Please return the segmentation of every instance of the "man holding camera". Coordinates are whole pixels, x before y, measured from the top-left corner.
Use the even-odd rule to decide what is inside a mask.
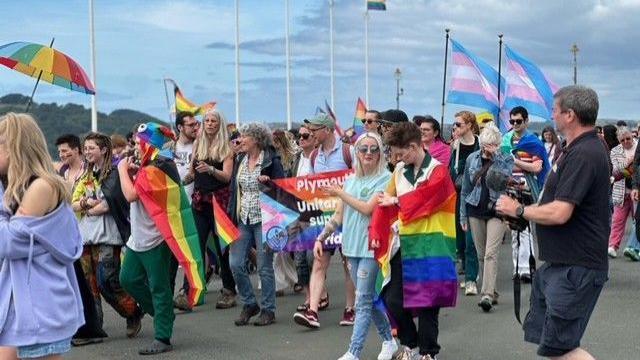
[[[580,341],[607,277],[608,269],[607,249],[609,230],[609,179],[611,172],[607,152],[594,129],[599,107],[598,96],[592,89],[581,86],[570,86],[560,89],[554,96],[553,118],[559,131],[566,135],[567,145],[551,171],[543,190],[539,204],[524,206],[504,195],[497,201],[496,210],[507,216],[523,218],[535,223],[539,242],[540,259],[546,262],[534,275],[530,302],[531,308],[524,321],[525,341],[539,344],[538,355],[555,359],[594,359],[589,353],[580,348]]]
[[[509,122],[513,130],[504,135],[501,147],[503,152],[514,155],[514,165],[510,189],[512,193],[522,194],[526,204],[534,203],[538,200],[538,196],[545,176],[548,171],[548,167],[544,145],[535,135],[527,131],[529,123],[528,112],[523,106],[516,106],[510,112],[510,118]],[[522,282],[531,282],[530,258],[535,258],[535,241],[532,231],[528,228],[520,230],[512,230],[512,240],[514,271],[514,276],[519,276]]]

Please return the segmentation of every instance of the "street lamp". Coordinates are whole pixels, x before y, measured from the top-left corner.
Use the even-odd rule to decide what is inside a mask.
[[[402,75],[402,74],[399,68],[396,68],[395,72],[394,73],[394,77],[396,81],[396,107],[399,111],[399,103],[400,97],[404,92],[403,88],[400,88],[400,82]]]

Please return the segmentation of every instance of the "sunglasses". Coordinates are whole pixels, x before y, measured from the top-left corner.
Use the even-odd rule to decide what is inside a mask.
[[[620,140],[621,141],[631,141],[634,139],[630,137],[627,137]]]
[[[363,125],[364,124],[368,124],[368,125],[372,124],[376,122],[377,121],[369,119],[367,120],[362,120]]]
[[[379,153],[380,149],[379,146],[375,145],[368,146],[366,145],[361,145],[357,147],[358,152],[362,154],[370,153],[371,154],[375,154]]]
[[[525,121],[522,119],[511,119],[510,118],[509,123],[512,125],[516,124],[520,125]]]
[[[236,140],[232,140],[231,143],[234,145],[239,145],[241,141],[238,139],[234,139]]]
[[[312,134],[310,133],[301,133],[299,136],[300,139],[307,140],[311,137]]]
[[[462,127],[463,125],[463,123],[459,122],[454,122],[453,125],[455,127]]]

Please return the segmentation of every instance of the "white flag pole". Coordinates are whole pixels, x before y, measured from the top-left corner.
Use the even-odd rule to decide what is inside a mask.
[[[89,21],[90,43],[91,75],[91,79],[97,93],[96,74],[95,44],[94,10],[94,0],[89,0]],[[97,121],[97,108],[96,94],[91,95],[91,132],[97,132],[98,128]]]
[[[329,11],[330,33],[330,86],[331,108],[335,110],[335,83],[334,62],[334,35],[333,14],[334,0],[329,0]]]
[[[368,32],[368,28],[369,12],[367,6],[367,1],[365,0],[365,28],[365,98],[366,104],[370,104],[369,97],[369,51]]]
[[[235,80],[236,84],[235,95],[235,113],[236,117],[235,122],[237,129],[240,125],[240,66],[239,43],[239,0],[235,0],[235,21],[236,25],[235,34]]]
[[[291,104],[290,81],[291,72],[290,65],[290,51],[289,36],[290,32],[289,25],[289,0],[285,0],[285,39],[286,73],[286,107],[287,129],[290,130],[292,126],[291,111]]]

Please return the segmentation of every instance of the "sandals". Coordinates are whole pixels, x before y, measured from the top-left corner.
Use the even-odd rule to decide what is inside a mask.
[[[303,287],[301,284],[297,283],[293,286],[294,293],[298,293],[302,292],[304,288]]]
[[[327,292],[327,295],[323,298],[320,299],[318,306],[318,310],[320,311],[324,310],[328,308],[330,304],[329,299],[329,295]]]
[[[138,353],[141,355],[155,355],[170,351],[173,349],[172,345],[168,344],[166,344],[158,340],[155,340],[147,347],[139,350]]]

